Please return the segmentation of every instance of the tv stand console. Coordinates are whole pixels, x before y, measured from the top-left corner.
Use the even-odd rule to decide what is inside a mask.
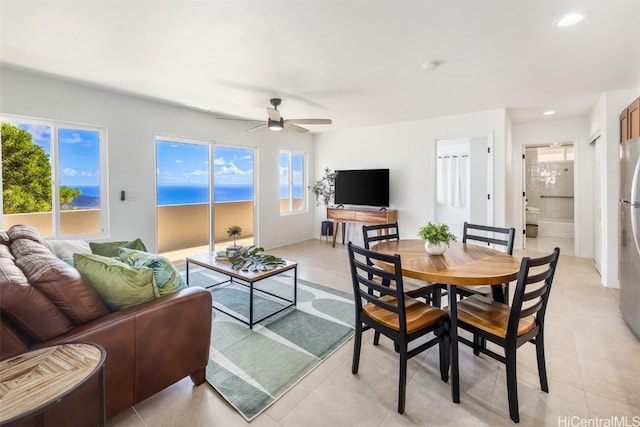
[[[336,239],[340,222],[342,225],[342,242],[344,245],[345,235],[346,223],[359,223],[375,225],[380,224],[392,223],[397,221],[397,210],[391,209],[382,210],[371,208],[327,208],[327,219],[336,221],[336,225],[333,230],[333,242],[332,246],[335,247]]]

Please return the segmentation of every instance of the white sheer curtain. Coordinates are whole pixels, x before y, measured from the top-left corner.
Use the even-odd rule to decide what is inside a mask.
[[[469,174],[469,155],[451,155],[449,156],[440,156],[437,160],[437,172],[438,176],[437,193],[437,202],[440,206],[463,207],[467,207],[467,194]]]

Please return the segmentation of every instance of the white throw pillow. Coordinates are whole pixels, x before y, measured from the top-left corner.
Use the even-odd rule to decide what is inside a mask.
[[[46,240],[47,243],[51,251],[59,258],[66,261],[73,258],[74,253],[86,254],[91,253],[91,249],[88,243],[84,240]]]

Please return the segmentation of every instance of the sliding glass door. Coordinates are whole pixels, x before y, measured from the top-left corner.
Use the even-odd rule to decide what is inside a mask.
[[[222,249],[234,243],[245,245],[253,244],[255,210],[254,173],[254,149],[224,146],[204,141],[178,140],[174,138],[156,138],[157,185],[157,218],[158,252],[169,253],[172,260],[178,260],[192,254]],[[229,229],[236,225],[241,231],[230,236]]]
[[[213,162],[214,201],[213,212],[214,234],[213,239],[218,250],[235,243],[244,246],[254,244],[255,193],[254,176],[254,150],[236,147],[213,145]],[[230,236],[230,228],[234,226],[239,226],[241,231],[239,236]]]
[[[211,198],[209,166],[210,148],[208,142],[189,142],[164,139],[156,139],[157,199],[157,232],[158,252],[163,253],[191,250],[203,252],[209,251],[210,241],[210,202]],[[184,254],[176,253],[176,257],[182,258]]]

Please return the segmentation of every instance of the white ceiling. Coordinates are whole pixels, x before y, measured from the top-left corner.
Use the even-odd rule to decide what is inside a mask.
[[[342,129],[502,108],[507,108],[514,123],[587,116],[601,92],[640,87],[640,45],[639,41],[640,1],[312,1],[44,1],[0,0],[0,61],[5,64],[61,76],[90,84],[234,116],[266,120],[265,108],[273,95],[284,98],[280,109],[284,118],[332,118],[335,124],[324,128]],[[575,9],[588,12],[590,17],[575,27],[560,29],[553,24],[560,16]],[[431,61],[443,62],[437,70],[425,71],[422,65]],[[556,116],[542,117],[543,110],[557,110]],[[308,126],[313,130],[325,130],[320,126]]]

